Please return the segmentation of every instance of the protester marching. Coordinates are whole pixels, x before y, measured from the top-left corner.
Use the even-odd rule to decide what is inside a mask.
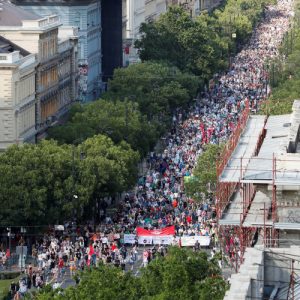
[[[139,178],[137,185],[133,191],[127,194],[113,217],[106,216],[102,224],[95,227],[90,225],[76,227],[76,234],[67,238],[53,230],[36,242],[32,250],[32,255],[37,258],[38,266],[36,270],[30,265],[26,267],[26,284],[37,288],[50,281],[57,287],[66,272],[73,275],[76,270],[95,265],[101,262],[125,268],[131,269],[137,259],[139,245],[143,245],[142,263],[145,267],[155,255],[166,255],[166,245],[193,246],[198,249],[204,246],[217,244],[217,231],[215,201],[213,197],[201,202],[196,202],[184,194],[184,179],[192,175],[197,159],[203,151],[203,146],[207,144],[218,144],[226,141],[235,127],[247,102],[253,112],[257,112],[261,104],[267,97],[270,91],[267,72],[264,67],[265,62],[279,55],[279,47],[284,35],[288,31],[293,13],[293,2],[289,0],[278,0],[277,4],[266,8],[265,17],[255,30],[249,42],[235,58],[226,74],[215,75],[209,87],[202,94],[202,98],[195,102],[190,112],[177,111],[173,118],[173,125],[165,140],[166,148],[161,154],[153,152],[149,155],[147,173]],[[5,251],[0,251],[0,267],[6,260]]]

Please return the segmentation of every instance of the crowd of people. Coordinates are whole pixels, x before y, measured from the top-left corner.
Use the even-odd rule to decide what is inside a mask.
[[[222,75],[215,75],[210,85],[194,105],[189,113],[179,112],[173,117],[173,126],[165,140],[165,150],[161,153],[151,153],[148,160],[148,168],[146,174],[140,177],[137,185],[133,192],[126,194],[125,198],[117,212],[111,217],[106,217],[104,223],[95,228],[88,226],[77,230],[76,235],[72,238],[58,238],[54,235],[48,235],[38,243],[33,250],[33,255],[37,257],[40,281],[47,281],[50,277],[56,281],[63,275],[67,267],[73,275],[75,270],[96,264],[100,261],[125,268],[127,264],[132,266],[137,259],[137,242],[131,247],[126,247],[122,241],[122,234],[127,233],[134,233],[137,226],[152,229],[160,229],[174,224],[177,236],[194,236],[201,235],[210,236],[213,240],[216,235],[216,213],[213,196],[201,203],[193,201],[184,194],[184,177],[192,175],[197,159],[202,152],[204,144],[218,144],[227,140],[234,129],[245,106],[247,100],[252,111],[256,112],[269,93],[268,73],[265,67],[265,62],[279,55],[278,49],[285,33],[288,31],[293,11],[292,0],[279,0],[276,5],[267,7],[265,11],[265,17],[255,30],[249,42],[244,48],[234,59],[228,71]],[[146,249],[143,254],[143,264],[146,265],[150,259],[159,253],[163,255],[165,250],[164,246],[158,245],[150,251]],[[34,272],[31,272],[30,279],[33,283]],[[36,278],[34,285],[38,285]]]
[[[222,75],[216,75],[208,90],[202,94],[202,98],[196,103],[186,117],[179,113],[173,117],[173,126],[170,132],[166,137],[166,148],[162,154],[151,153],[149,160],[149,167],[146,175],[139,178],[138,185],[135,191],[131,197],[127,196],[120,211],[112,220],[108,220],[108,225],[116,226],[120,229],[132,231],[139,225],[151,229],[175,225],[177,235],[209,235],[214,238],[216,229],[214,199],[208,199],[202,203],[197,203],[185,195],[183,182],[184,176],[191,176],[198,157],[202,153],[204,144],[218,144],[227,140],[234,129],[247,102],[252,111],[256,112],[269,93],[268,74],[265,63],[279,55],[279,47],[286,32],[288,31],[293,13],[293,0],[279,0],[277,4],[266,9],[264,19],[255,30],[249,42],[235,58],[227,73]]]

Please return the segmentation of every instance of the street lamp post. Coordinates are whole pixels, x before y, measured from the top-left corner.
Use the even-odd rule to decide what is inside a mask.
[[[72,176],[73,180],[72,185],[73,183],[72,190],[73,214],[73,220],[75,220],[76,215],[76,211],[74,205],[75,200],[79,199],[78,198],[78,195],[75,194],[75,158],[76,147],[75,145],[80,142],[82,142],[83,138],[82,137],[73,141],[72,150]],[[81,150],[80,155],[80,159],[81,161],[84,157],[84,154]]]
[[[21,245],[20,243],[21,249],[21,256],[20,265],[21,271],[22,273],[24,266],[25,268],[25,259],[27,254],[27,250],[26,250],[23,248],[24,246],[25,239],[24,241],[23,236],[22,234],[21,239]],[[27,233],[26,232],[26,228],[25,227],[21,227],[20,232],[23,234]],[[25,254],[24,251],[24,250],[25,250]]]

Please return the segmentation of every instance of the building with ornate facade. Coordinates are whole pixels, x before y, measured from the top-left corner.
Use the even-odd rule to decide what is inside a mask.
[[[2,151],[12,144],[26,142],[34,142],[35,138],[36,130],[35,126],[36,122],[35,107],[35,79],[37,60],[34,54],[32,54],[8,40],[0,36],[0,123],[0,151]]]
[[[57,15],[59,18],[62,25],[76,27],[78,30],[78,65],[80,74],[78,82],[79,101],[84,102],[91,101],[99,98],[102,90],[102,57],[101,34],[101,0],[50,0],[46,1],[32,0],[13,0],[13,3],[21,7],[27,11],[43,17],[51,15]]]
[[[58,120],[63,115],[69,110],[71,103],[77,99],[76,92],[75,79],[77,71],[76,53],[77,51],[77,36],[72,36],[69,38],[71,46],[67,49],[59,45],[59,28],[61,25],[58,16],[54,15],[46,17],[41,17],[26,11],[6,1],[2,1],[0,13],[0,36],[23,48],[29,53],[34,54],[37,60],[37,64],[35,72],[35,122],[36,138],[42,138],[47,128]],[[70,58],[62,62],[62,57],[68,57]]]
[[[222,0],[167,0],[167,6],[178,5],[184,8],[193,17],[195,17],[201,14],[201,12],[210,10],[221,4]]]

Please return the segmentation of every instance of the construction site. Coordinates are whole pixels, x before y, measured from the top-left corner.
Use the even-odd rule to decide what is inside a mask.
[[[217,182],[216,205],[220,245],[222,250],[226,254],[233,269],[238,273],[245,260],[245,252],[248,247],[260,246],[264,249],[273,248],[287,248],[291,246],[300,245],[300,117],[300,100],[294,100],[292,114],[272,116],[250,114],[249,102],[247,103],[239,122],[229,141],[226,145],[218,160],[217,169],[218,184]],[[283,298],[287,299],[298,299],[296,298]]]

